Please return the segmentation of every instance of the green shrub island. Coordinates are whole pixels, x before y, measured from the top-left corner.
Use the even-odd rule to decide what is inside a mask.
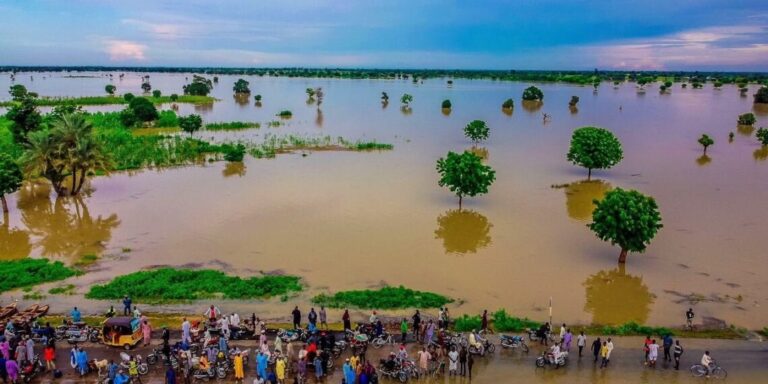
[[[105,284],[92,286],[86,296],[91,299],[114,300],[128,295],[134,299],[149,302],[180,302],[221,297],[225,299],[264,299],[300,291],[304,288],[300,283],[300,278],[295,276],[274,276],[268,275],[245,278],[227,275],[223,272],[207,269],[198,270],[167,268],[154,269],[156,270],[140,271],[120,276]]]
[[[339,308],[352,307],[362,309],[383,309],[426,308],[438,308],[443,306],[448,303],[453,302],[450,298],[434,293],[418,291],[406,288],[402,286],[396,287],[391,287],[387,286],[377,290],[354,290],[338,292],[332,295],[319,294],[312,299],[313,303],[333,308]]]
[[[63,280],[79,274],[77,270],[67,267],[61,262],[57,261],[53,262],[47,259],[36,259],[26,258],[26,259],[7,261],[0,261],[0,292],[4,292],[15,289],[25,287],[29,287],[43,283]]]
[[[538,88],[534,86],[530,86],[524,90],[522,97],[523,100],[528,101],[543,101],[544,95],[542,91]]]
[[[746,114],[739,115],[737,122],[740,125],[746,125],[750,126],[755,124],[756,123],[756,119],[753,113],[744,113]]]

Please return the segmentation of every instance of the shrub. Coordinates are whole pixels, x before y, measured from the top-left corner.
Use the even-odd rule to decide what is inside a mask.
[[[464,129],[465,136],[473,141],[473,142],[477,142],[488,139],[490,129],[484,121],[480,120],[474,120],[467,125]]]
[[[179,95],[174,93],[170,95],[170,100],[173,102],[177,101],[179,96],[177,96]]]
[[[177,115],[174,111],[170,110],[159,111],[159,116],[155,124],[156,127],[179,127],[179,121]]]
[[[242,162],[246,151],[246,147],[242,144],[238,144],[234,145],[230,144],[223,144],[222,147],[222,151],[224,154],[224,159],[229,162]]]
[[[114,95],[115,91],[116,91],[116,87],[114,85],[110,84],[109,84],[105,86],[105,91],[110,95]]]
[[[321,294],[314,297],[311,302],[333,308],[343,308],[348,306],[363,309],[393,309],[416,308],[439,308],[454,300],[434,293],[411,290],[402,286],[398,287],[386,287],[376,290],[361,290],[343,291],[330,295]]]
[[[668,335],[674,335],[673,331],[664,327],[654,327],[642,325],[635,322],[630,322],[617,326],[609,326],[603,327],[602,332],[603,334],[608,335],[628,336],[645,335],[650,336],[657,335],[661,336]]]
[[[479,315],[471,316],[465,314],[454,319],[454,330],[458,332],[467,332],[471,331],[480,330],[482,325],[482,320]]]
[[[522,96],[523,100],[530,101],[543,101],[543,96],[544,98],[543,92],[538,88],[534,86],[527,87],[524,91]]]
[[[519,332],[529,328],[535,329],[539,327],[540,323],[524,318],[513,317],[508,315],[505,310],[502,309],[492,313],[493,325],[496,331],[501,332]]]
[[[282,110],[276,115],[282,118],[291,118],[292,116],[292,112],[289,110]]]
[[[208,269],[196,270],[164,268],[153,270],[136,272],[120,276],[106,284],[92,286],[86,296],[91,299],[114,300],[128,295],[135,300],[154,302],[165,302],[197,300],[215,297],[220,294],[224,299],[249,299],[273,297],[302,290],[299,277],[291,276],[264,276],[244,278],[226,275],[222,272]]]
[[[185,117],[181,117],[178,119],[179,127],[185,132],[192,134],[196,131],[200,130],[202,126],[202,119],[199,115],[193,114],[189,114],[191,115]]]
[[[124,100],[128,101],[129,102],[135,98],[135,96],[131,93],[127,93],[123,95]]]
[[[571,98],[569,102],[569,106],[575,107],[578,103],[580,99],[578,96],[571,96]]]
[[[162,94],[163,93],[159,90],[155,90],[151,92],[154,98],[160,98]]]
[[[132,111],[136,118],[138,122],[147,122],[156,120],[159,116],[157,109],[151,101],[143,97],[134,97],[129,103],[128,108]]]
[[[514,100],[510,98],[503,102],[502,107],[504,109],[512,109],[514,106]]]
[[[441,105],[442,109],[450,109],[452,106],[451,101],[447,99],[445,100],[443,100]]]
[[[80,273],[75,270],[67,267],[59,261],[53,262],[47,259],[34,259],[26,258],[26,259],[7,261],[0,261],[0,293],[22,287],[28,287],[47,282],[63,280]]]
[[[738,124],[741,125],[751,125],[755,124],[756,120],[756,119],[753,113],[746,113],[738,116]]]
[[[754,103],[768,103],[768,88],[767,86],[763,86],[755,93],[754,98]]]
[[[762,127],[757,130],[756,135],[756,136],[763,146],[764,145],[768,145],[768,129],[763,127]]]
[[[261,102],[262,98],[262,95],[258,94],[254,96],[255,101],[257,102]]]
[[[211,80],[205,78],[197,75],[193,75],[193,79],[192,83],[188,84],[183,87],[184,94],[193,95],[203,96],[207,96],[211,91],[213,86]]]

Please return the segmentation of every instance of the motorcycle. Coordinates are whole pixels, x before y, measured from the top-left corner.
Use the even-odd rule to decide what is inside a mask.
[[[94,343],[98,343],[100,340],[100,332],[98,329],[87,326],[85,326],[76,333],[67,331],[69,335],[67,339],[68,343],[72,344],[76,344],[81,343],[88,341]]]
[[[23,382],[28,383],[32,381],[35,377],[44,372],[45,368],[43,364],[40,360],[38,355],[35,355],[32,363],[28,362],[21,367],[20,372],[20,376]]]
[[[148,364],[143,361],[142,355],[136,355],[135,357],[138,374],[142,376],[148,374],[149,370]],[[131,357],[125,352],[121,352],[120,355],[121,358],[120,367],[124,372],[129,372],[130,364]]]
[[[469,345],[468,352],[471,354],[483,356],[487,353],[495,353],[495,345],[487,339],[483,339],[477,336],[477,341],[483,346],[482,353],[481,353],[480,349],[473,345]]]
[[[393,360],[386,360],[384,359],[380,361],[378,369],[378,373],[380,376],[390,378],[394,380],[399,380],[402,384],[408,381],[410,375],[403,367]]]
[[[509,335],[505,335],[501,334],[500,337],[500,344],[503,348],[510,349],[514,349],[518,348],[527,353],[529,352],[529,348],[525,342],[524,338],[521,336]]]
[[[79,336],[83,329],[88,327],[87,323],[81,322],[74,323],[68,322],[59,326],[55,329],[54,336],[57,340],[62,340],[67,339],[74,336],[75,337]]]
[[[297,329],[291,330],[280,329],[277,334],[277,335],[282,341],[286,343],[294,341],[306,341],[308,336],[307,332],[301,329]]]
[[[178,350],[172,350],[168,358],[163,354],[162,349],[154,348],[153,347],[153,351],[146,356],[146,363],[149,365],[154,365],[161,359],[166,365],[170,364],[174,369],[178,369],[180,365],[179,360],[177,356]]]
[[[395,344],[393,337],[388,333],[387,332],[383,332],[380,336],[376,337],[371,341],[371,345],[375,348],[379,349],[380,348],[387,344]]]
[[[529,340],[533,342],[534,341],[539,341],[542,339],[541,338],[538,334],[538,330],[528,329],[527,331]],[[554,342],[556,341],[555,336],[551,333],[547,333],[546,336],[548,340],[549,341]]]
[[[567,364],[568,353],[567,351],[561,352],[559,357],[555,360],[554,356],[550,353],[546,351],[542,353],[542,355],[537,358],[535,363],[537,368],[542,368],[548,365],[552,365],[558,368]]]

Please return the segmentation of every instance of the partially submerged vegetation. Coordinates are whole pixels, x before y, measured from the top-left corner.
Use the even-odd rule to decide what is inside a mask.
[[[231,122],[221,122],[209,123],[205,124],[205,129],[210,131],[225,130],[238,130],[254,128],[260,128],[261,124],[257,122],[239,121],[233,121]]]
[[[243,278],[236,276],[230,276],[220,271],[206,269],[198,270],[167,268],[136,272],[120,276],[106,284],[92,286],[85,297],[93,299],[116,300],[128,295],[135,300],[158,303],[167,302],[180,302],[219,297],[227,299],[265,299],[303,290],[299,277],[286,275],[266,275]]]
[[[65,266],[62,262],[57,261],[53,262],[47,259],[38,259],[24,258],[26,259],[7,261],[0,261],[0,293],[18,288],[29,287],[48,282],[63,280],[79,274],[79,271]]]
[[[282,135],[267,134],[263,142],[259,144],[249,146],[248,151],[251,155],[257,158],[271,158],[281,153],[289,153],[302,150],[327,151],[358,151],[389,150],[393,149],[393,145],[371,141],[362,141],[352,142],[347,140],[342,137],[321,136],[311,137],[306,137],[294,135]]]
[[[402,286],[396,287],[391,287],[387,286],[376,290],[359,290],[341,291],[331,295],[320,294],[314,297],[311,302],[332,308],[337,308],[352,307],[362,309],[393,309],[416,308],[438,308],[453,301],[451,298],[435,293],[412,290]]]
[[[82,97],[40,97],[35,100],[36,106],[49,106],[72,105],[86,106],[109,105],[121,105],[128,104],[130,100],[126,100],[126,98],[118,96],[86,96]],[[204,104],[215,102],[216,99],[208,96],[186,95],[178,95],[174,100],[171,96],[149,97],[145,97],[154,104],[161,104],[175,102],[181,103]],[[8,107],[17,103],[13,101],[0,101],[0,107]]]

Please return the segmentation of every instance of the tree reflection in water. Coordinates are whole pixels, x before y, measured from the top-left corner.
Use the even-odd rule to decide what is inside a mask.
[[[590,221],[595,207],[594,200],[599,200],[603,198],[605,194],[612,189],[611,184],[601,180],[585,180],[568,184],[564,187],[566,198],[566,205],[568,216],[574,220],[583,221]]]
[[[633,321],[643,325],[647,320],[650,310],[650,305],[654,302],[654,297],[640,277],[627,274],[624,265],[620,265],[617,269],[604,270],[590,276],[584,283],[586,291],[586,301],[584,310],[593,315],[592,323],[603,325],[618,325]]]
[[[3,213],[3,222],[0,226],[0,260],[12,260],[25,258],[30,255],[31,251],[30,237],[27,231],[15,227],[11,228],[10,225],[10,218],[8,213]]]
[[[446,253],[456,253],[460,254],[471,253],[476,253],[478,249],[488,246],[491,242],[490,230],[493,226],[486,217],[472,210],[456,210],[450,210],[437,218],[438,227],[435,233],[435,239],[442,239],[444,248]]]
[[[38,248],[43,256],[75,259],[90,254],[101,254],[111,238],[111,231],[121,223],[115,213],[105,218],[101,216],[92,217],[83,197],[56,198],[52,201],[50,197],[50,187],[46,184],[37,184],[19,191],[18,200],[18,208],[21,212],[21,219],[30,235],[34,237],[33,247]]]
[[[222,171],[222,175],[225,177],[237,176],[241,177],[246,174],[246,165],[242,162],[227,162],[223,170]]]
[[[711,161],[711,158],[705,154],[704,154],[696,159],[696,163],[700,166],[704,166],[708,165]]]

